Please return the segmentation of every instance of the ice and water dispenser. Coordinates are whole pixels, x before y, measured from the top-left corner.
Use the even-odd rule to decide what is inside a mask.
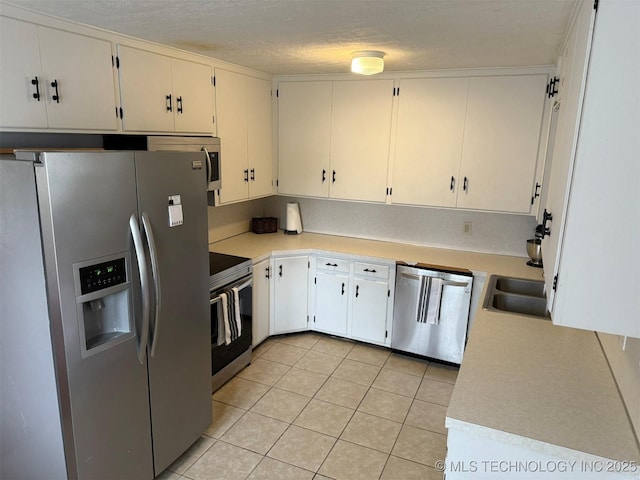
[[[82,356],[84,358],[104,350],[133,336],[133,327],[130,289],[131,285],[128,272],[129,258],[128,254],[107,259],[103,258],[95,264],[91,261],[74,264],[74,274],[77,310]]]

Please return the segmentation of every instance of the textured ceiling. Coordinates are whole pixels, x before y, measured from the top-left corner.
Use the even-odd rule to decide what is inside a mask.
[[[577,0],[8,0],[7,3],[209,56],[276,75],[291,74],[348,73],[352,51],[368,49],[385,51],[385,71],[395,71],[555,64],[561,44]]]

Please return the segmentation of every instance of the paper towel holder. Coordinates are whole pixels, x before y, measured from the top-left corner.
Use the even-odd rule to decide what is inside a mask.
[[[286,235],[297,235],[302,233],[302,224],[299,205],[297,202],[288,202],[286,210],[286,215],[284,233]]]

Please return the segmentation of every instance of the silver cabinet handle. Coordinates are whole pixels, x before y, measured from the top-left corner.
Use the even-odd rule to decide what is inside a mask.
[[[143,211],[142,218],[142,223],[149,248],[152,270],[152,275],[154,287],[155,302],[153,328],[153,338],[151,344],[151,356],[152,358],[155,354],[156,347],[159,334],[159,319],[161,307],[161,299],[160,276],[156,246],[153,233],[147,213]]]
[[[144,364],[144,360],[148,341],[149,321],[149,305],[150,301],[149,294],[148,277],[147,266],[142,239],[139,228],[138,223],[134,214],[130,216],[129,224],[132,237],[139,270],[141,286],[142,300],[142,324],[140,332],[140,339],[138,347],[138,360],[140,364]]]

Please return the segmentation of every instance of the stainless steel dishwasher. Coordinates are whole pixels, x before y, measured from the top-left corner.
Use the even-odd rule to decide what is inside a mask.
[[[456,364],[461,363],[466,342],[470,303],[473,281],[472,271],[464,270],[456,270],[420,264],[409,265],[399,261],[396,272],[395,299],[391,348],[397,350],[416,354]]]

